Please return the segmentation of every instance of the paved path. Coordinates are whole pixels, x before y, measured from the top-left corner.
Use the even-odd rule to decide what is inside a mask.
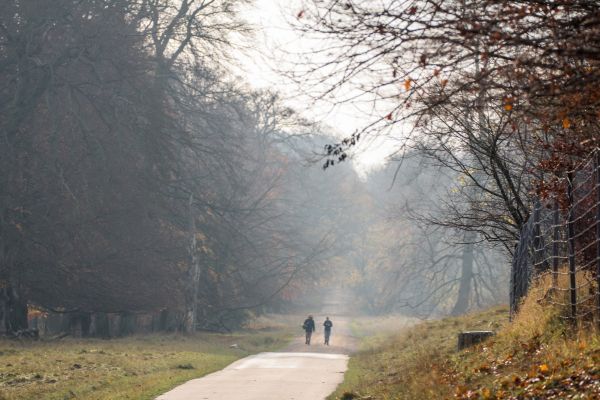
[[[225,369],[202,378],[190,381],[159,397],[158,400],[202,400],[206,399],[215,400],[314,400],[323,399],[332,392],[343,379],[343,375],[347,366],[347,356],[342,355],[318,353],[289,353],[263,353],[245,358],[232,364]]]
[[[317,329],[310,346],[304,345],[304,336],[300,335],[281,353],[262,353],[239,360],[220,371],[186,383],[157,398],[157,400],[314,400],[325,399],[343,380],[344,373],[347,368],[348,356],[356,347],[356,341],[349,335],[348,322],[345,318],[330,317],[334,323],[333,332],[330,340],[331,346],[323,345],[322,321],[325,316],[315,315]]]

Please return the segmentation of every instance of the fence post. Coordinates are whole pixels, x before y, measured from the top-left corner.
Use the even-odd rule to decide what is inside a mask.
[[[558,256],[559,248],[560,230],[559,226],[560,220],[560,214],[558,201],[557,200],[554,202],[553,221],[553,232],[552,255],[552,278],[553,288],[558,288],[558,275],[559,261]]]
[[[575,244],[574,233],[574,215],[573,186],[574,176],[573,172],[569,172],[567,176],[568,210],[568,252],[569,266],[570,288],[570,317],[575,326],[577,322],[577,305],[576,282]]]
[[[600,329],[600,150],[595,150],[595,159],[594,166],[596,177],[596,281],[597,285],[596,289],[597,305],[597,324]]]
[[[541,216],[541,201],[537,197],[534,203],[533,218],[533,237],[534,235],[533,243],[534,247],[533,251],[534,255],[533,260],[533,273],[538,276],[542,271],[543,267],[542,263],[544,259],[544,248],[541,235],[541,229],[540,224]]]

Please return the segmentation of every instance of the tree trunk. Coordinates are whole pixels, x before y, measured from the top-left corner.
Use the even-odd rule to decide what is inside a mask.
[[[0,329],[7,333],[14,332],[21,330],[28,329],[28,314],[27,303],[18,289],[14,286],[9,284],[8,286],[0,290],[0,308],[2,315],[2,327]]]
[[[189,250],[190,256],[189,285],[186,296],[186,307],[184,319],[184,331],[187,333],[193,333],[196,329],[196,325],[198,293],[199,277],[200,270],[199,261],[197,253],[196,226],[195,221],[195,216],[193,212],[193,194],[190,195],[189,204],[190,232],[191,238]]]
[[[465,243],[463,247],[462,261],[460,283],[456,302],[451,312],[454,316],[463,314],[468,310],[470,303],[471,290],[473,277],[474,249],[473,240],[475,235],[471,232],[465,232],[464,239]]]
[[[94,318],[94,336],[102,338],[110,338],[110,325],[108,315],[105,313],[95,313]]]

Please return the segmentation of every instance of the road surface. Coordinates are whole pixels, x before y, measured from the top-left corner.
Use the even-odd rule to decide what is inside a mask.
[[[323,305],[323,311],[314,317],[317,328],[310,346],[304,344],[304,336],[300,329],[301,321],[298,322],[299,334],[284,351],[276,353],[262,353],[241,359],[222,370],[198,379],[191,380],[159,397],[156,400],[324,400],[343,380],[344,373],[347,369],[348,355],[357,349],[357,341],[349,334],[349,319],[343,316],[345,313],[340,304],[348,304],[341,293]],[[328,314],[334,323],[329,347],[323,344],[323,321]]]
[[[323,399],[332,392],[343,379],[343,375],[347,366],[347,356],[334,354],[320,353],[304,353],[282,352],[280,353],[263,353],[245,358],[234,363],[222,370],[202,378],[189,381],[182,385],[159,397],[159,400],[269,400],[313,400]]]

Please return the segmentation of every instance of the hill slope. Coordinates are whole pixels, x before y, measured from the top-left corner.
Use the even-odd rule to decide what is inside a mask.
[[[362,351],[352,358],[344,382],[330,399],[549,399],[600,399],[600,341],[598,335],[591,330],[572,331],[553,308],[539,306],[538,302],[526,300],[521,312],[513,323],[508,322],[508,311],[506,307],[498,307],[465,316],[421,323],[398,334],[365,339]],[[457,333],[464,330],[490,329],[497,332],[496,336],[484,343],[462,351],[456,351]]]

